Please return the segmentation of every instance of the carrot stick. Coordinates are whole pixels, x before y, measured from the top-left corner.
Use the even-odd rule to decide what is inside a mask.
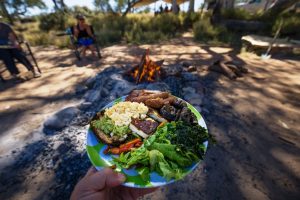
[[[109,149],[109,152],[113,154],[119,154],[120,153],[120,149],[116,147],[114,148]]]
[[[126,146],[140,142],[141,142],[140,138],[135,138],[137,139],[134,139],[124,144],[120,145],[120,148],[122,148]]]

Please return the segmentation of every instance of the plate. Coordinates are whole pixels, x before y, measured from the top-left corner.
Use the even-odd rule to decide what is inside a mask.
[[[87,135],[86,148],[88,156],[90,160],[97,170],[100,170],[107,167],[114,165],[113,158],[118,156],[116,155],[107,155],[103,153],[107,146],[107,145],[99,141],[94,134],[90,127],[88,128]],[[117,168],[116,171],[123,173],[126,177],[126,182],[122,184],[125,186],[137,188],[148,188],[162,186],[171,183],[175,181],[174,179],[168,180],[154,172],[150,173],[150,180],[146,182],[142,179],[134,168],[128,169]],[[191,104],[187,103],[189,109],[194,113],[197,118],[198,124],[206,129],[208,129],[203,118],[201,115]],[[116,104],[125,100],[127,96],[123,96],[106,105],[102,110],[111,107]],[[201,161],[195,163],[184,171],[186,175],[193,171]],[[205,153],[207,149],[208,141],[204,142],[205,148]]]

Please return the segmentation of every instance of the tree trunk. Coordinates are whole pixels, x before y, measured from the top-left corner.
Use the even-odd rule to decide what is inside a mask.
[[[276,4],[271,8],[264,13],[263,17],[266,16],[272,16],[273,19],[275,19],[277,15],[278,15],[288,8],[295,4],[296,3],[300,1],[298,0],[278,0]]]
[[[58,4],[57,4],[56,0],[52,0],[54,4],[54,8],[55,10],[59,10]]]
[[[194,12],[194,8],[195,0],[190,0],[189,5],[188,13],[193,13]]]
[[[172,11],[174,14],[178,14],[177,0],[172,0]]]
[[[68,11],[66,9],[66,3],[65,5],[64,0],[60,0],[60,4],[61,8],[64,12]]]
[[[230,9],[234,9],[235,0],[227,0],[227,8]]]
[[[14,23],[12,16],[10,15],[6,7],[5,2],[1,0],[0,3],[0,7],[4,15],[9,21],[9,23],[13,25]]]
[[[127,7],[125,11],[124,11],[122,15],[123,17],[127,15],[133,7],[135,4],[139,2],[139,0],[128,0],[127,3]]]
[[[203,13],[205,5],[205,1],[201,6],[200,16],[202,20],[203,17]]]
[[[270,1],[271,0],[266,0],[266,2],[264,8],[264,13],[267,9],[269,5]]]

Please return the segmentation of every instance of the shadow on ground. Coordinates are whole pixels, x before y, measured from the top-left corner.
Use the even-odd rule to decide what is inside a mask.
[[[300,69],[295,65],[289,63],[288,68],[280,68],[280,63],[285,61],[275,61],[271,63],[255,59],[246,61],[239,57],[234,50],[223,53],[239,61],[243,65],[248,65],[250,73],[236,81],[232,81],[218,74],[201,69],[201,65],[208,65],[212,61],[223,56],[222,53],[216,53],[206,46],[202,46],[203,53],[198,52],[173,55],[166,50],[154,45],[152,56],[159,60],[161,51],[170,56],[166,62],[178,62],[188,57],[200,67],[199,78],[206,92],[204,100],[202,113],[207,123],[210,133],[216,137],[217,142],[216,146],[210,146],[205,159],[197,169],[183,180],[162,188],[145,198],[160,199],[296,199],[300,196],[299,187],[300,180],[299,167],[300,143],[298,134],[300,130],[299,95],[299,83],[291,73],[300,74]],[[60,168],[67,168],[72,160],[81,159],[83,164],[77,171],[67,172],[70,174],[58,174],[54,171],[47,170],[47,165],[39,165],[38,159],[42,159],[43,155],[49,153],[43,150],[51,144],[47,141],[40,141],[30,144],[21,151],[14,162],[5,167],[0,176],[1,185],[0,196],[2,200],[6,198],[17,199],[21,193],[26,194],[28,185],[35,184],[29,181],[34,176],[45,176],[43,185],[49,185],[49,189],[42,190],[33,195],[35,199],[56,199],[59,194],[64,194],[59,197],[68,198],[74,185],[68,185],[64,189],[60,185],[66,185],[64,181],[77,180],[84,174],[89,165],[89,161],[84,152],[76,150],[74,140],[61,136],[66,149],[61,150],[62,155],[67,154],[66,159],[59,163]],[[122,46],[114,53],[121,52],[118,58],[107,58],[106,64],[117,65],[121,63],[125,64],[135,62],[136,56],[142,54],[144,47],[136,47],[133,51],[125,50]],[[70,96],[58,96],[47,98],[44,102],[59,101],[64,98],[74,98]],[[124,54],[129,54],[120,63],[116,62]],[[11,113],[1,113],[0,118],[4,118]],[[26,177],[30,171],[35,173],[30,176]],[[202,54],[209,55],[205,60]],[[18,166],[25,161],[25,166]],[[42,163],[48,163],[47,159]]]

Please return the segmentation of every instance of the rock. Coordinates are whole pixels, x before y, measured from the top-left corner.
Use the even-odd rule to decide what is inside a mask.
[[[110,93],[110,95],[113,95],[117,97],[123,96],[129,94],[130,92],[131,91],[136,88],[136,85],[134,85],[131,83],[125,80],[121,80],[117,81],[112,90]]]
[[[186,94],[191,93],[195,93],[196,91],[196,89],[192,87],[185,87],[183,88],[182,89],[183,93]]]
[[[182,66],[187,68],[191,66],[193,64],[189,61],[183,61],[181,64]]]
[[[70,123],[73,118],[77,116],[80,112],[80,111],[78,108],[74,107],[68,107],[58,112],[54,115],[48,119],[44,122],[44,129],[47,129],[54,130],[58,131],[65,127],[66,125]]]
[[[92,104],[92,102],[84,102],[80,104],[77,106],[78,109],[83,110],[87,110]]]
[[[189,66],[187,70],[188,72],[192,72],[197,71],[197,68],[194,66]]]
[[[203,87],[200,81],[196,80],[198,81],[188,81],[184,83],[187,85],[187,86],[195,88],[195,89],[199,87]]]
[[[85,83],[85,86],[90,89],[93,88],[94,84],[96,81],[97,77],[91,77],[93,78],[89,78]]]
[[[99,101],[101,97],[100,92],[98,89],[93,89],[95,90],[91,90],[86,93],[83,98],[88,102],[92,102]]]
[[[190,101],[192,99],[201,99],[202,101],[203,96],[199,94],[195,93],[187,93],[184,97],[185,100]]]
[[[194,106],[195,109],[200,113],[201,113],[202,109],[200,106]]]
[[[61,154],[66,154],[66,153],[70,148],[66,143],[62,143],[57,147],[56,151]]]
[[[210,111],[208,109],[204,108],[202,109],[204,113],[209,114],[210,114]]]
[[[188,102],[194,106],[200,106],[202,103],[202,99],[200,98],[193,98],[188,101]]]
[[[183,70],[182,66],[177,64],[175,65],[171,65],[163,67],[162,69],[163,73],[164,71],[163,76],[167,77],[170,76],[180,76],[180,75]]]
[[[200,76],[199,78],[198,74],[188,72],[185,72],[181,73],[181,74],[185,81],[195,81],[199,80]]]
[[[181,97],[181,91],[182,81],[183,83],[182,78],[174,76],[168,76],[170,77],[166,77],[164,81],[169,87],[172,94],[178,97]]]
[[[155,90],[166,91],[170,91],[170,90],[169,86],[165,83],[161,82],[154,82],[156,83],[151,83],[145,88],[148,90]]]
[[[101,90],[101,97],[105,98],[105,97],[109,95],[110,91],[109,93],[108,89],[104,88]]]
[[[86,91],[87,91],[88,87],[83,85],[79,85],[75,88],[75,92],[77,95],[82,94]]]

